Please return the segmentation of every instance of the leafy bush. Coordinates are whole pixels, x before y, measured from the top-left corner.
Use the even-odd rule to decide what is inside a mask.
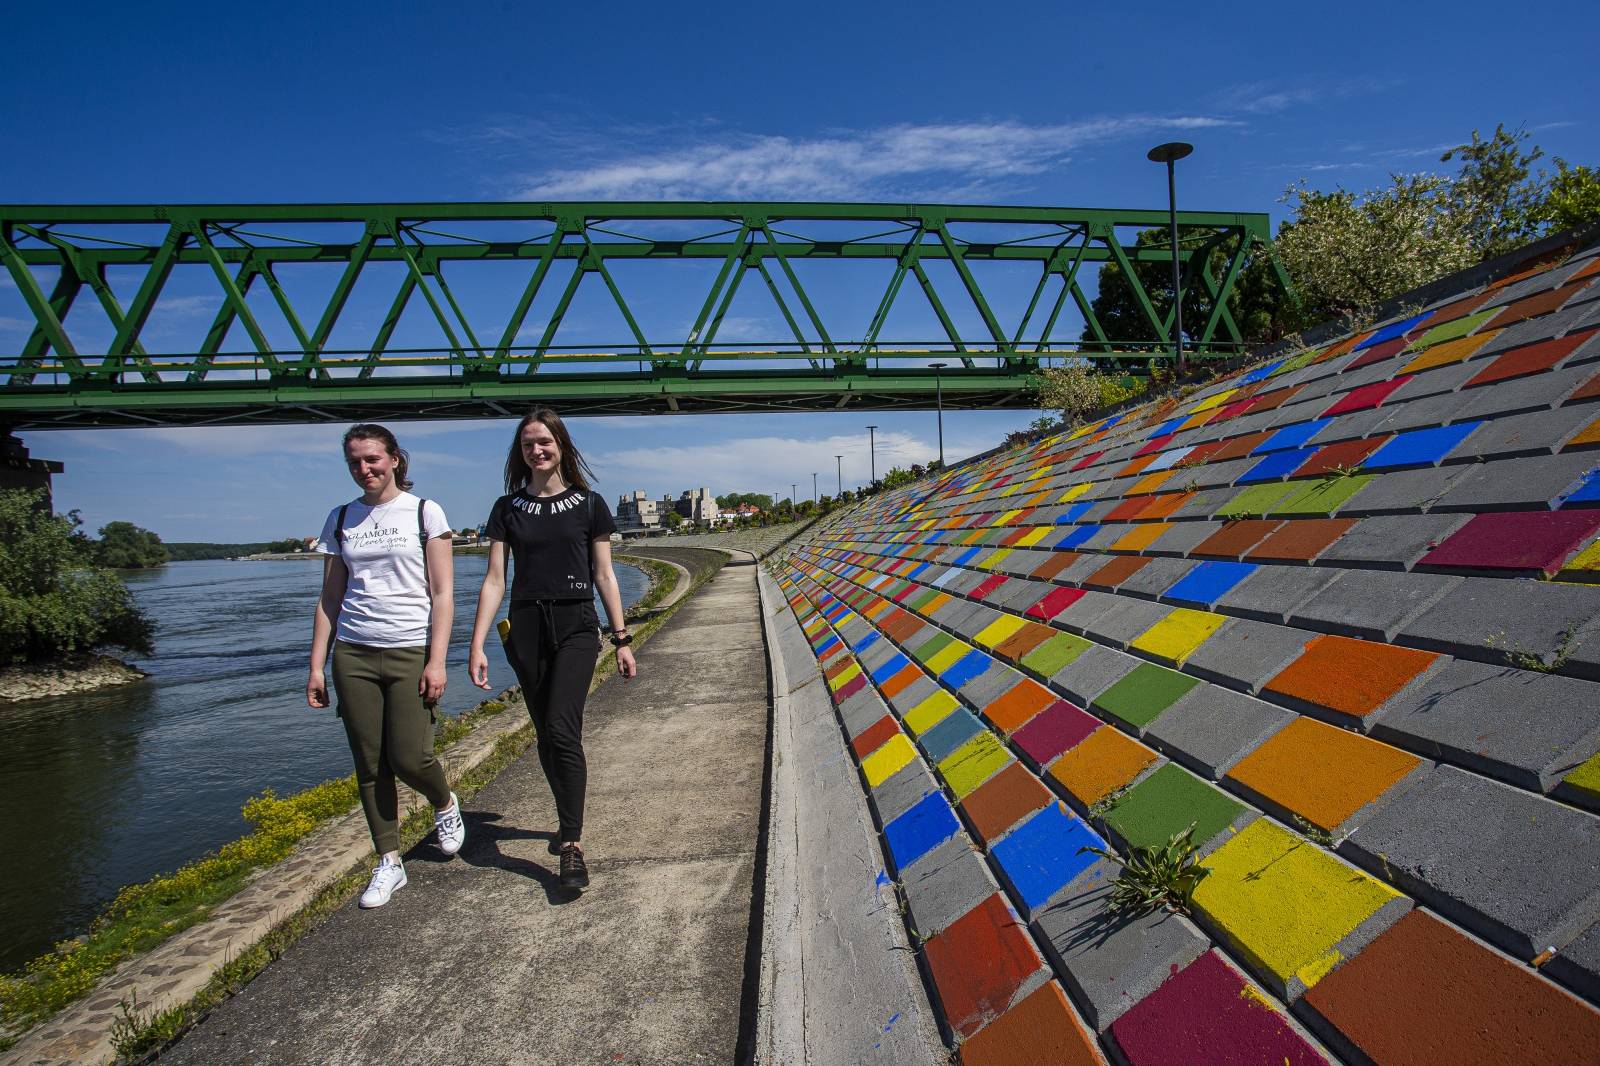
[[[1092,415],[1143,393],[1149,388],[1149,382],[1127,375],[1114,375],[1099,371],[1086,362],[1072,365],[1046,368],[1040,371],[1039,400],[1043,408],[1060,411],[1065,424],[1072,425],[1084,421]]]
[[[43,493],[11,490],[0,492],[0,664],[52,661],[112,644],[139,653],[149,653],[152,628],[117,575],[94,565],[92,544],[77,531],[81,523],[75,512],[67,516],[53,515],[43,509]]]
[[[102,566],[114,569],[140,569],[160,566],[168,562],[168,553],[157,534],[125,521],[114,521],[101,528],[99,541],[96,548],[96,561]]]

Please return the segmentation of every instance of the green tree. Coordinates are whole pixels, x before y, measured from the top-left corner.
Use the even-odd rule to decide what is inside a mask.
[[[1545,197],[1537,209],[1538,220],[1553,231],[1562,231],[1600,219],[1600,168],[1568,165],[1567,161],[1558,157],[1554,160],[1557,170],[1548,183]]]
[[[681,526],[685,521],[684,517],[676,511],[668,511],[663,515],[662,524],[670,530],[675,530]]]
[[[1460,161],[1459,174],[1447,185],[1442,207],[1463,230],[1478,260],[1504,254],[1532,241],[1541,231],[1540,212],[1545,195],[1544,178],[1529,181],[1532,164],[1545,155],[1537,145],[1525,149],[1529,135],[1522,127],[1509,132],[1500,123],[1487,141],[1474,129],[1468,141],[1441,154],[1440,162]]]
[[[0,492],[0,663],[49,662],[112,644],[139,653],[149,653],[152,629],[118,576],[96,566],[87,541],[78,534],[79,520],[75,512],[68,516],[53,515],[42,509],[43,493],[12,490]]]
[[[158,535],[126,521],[114,521],[101,528],[96,550],[99,565],[115,569],[140,569],[160,566],[168,561],[168,554]]]

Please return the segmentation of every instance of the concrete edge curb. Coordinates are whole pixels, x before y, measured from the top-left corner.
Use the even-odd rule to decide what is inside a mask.
[[[770,811],[755,1059],[762,1066],[801,1066],[839,1062],[933,1064],[949,1060],[892,888],[885,894],[884,864],[875,826],[824,685],[816,662],[792,612],[765,570],[757,570],[773,685],[773,745],[769,768]],[[810,669],[792,685],[785,659],[785,648]]]
[[[256,872],[236,894],[216,906],[208,918],[119,965],[90,994],[27,1033],[0,1060],[0,1066],[39,1066],[59,1063],[110,1064],[117,1056],[110,1037],[122,1003],[137,996],[140,1012],[148,1016],[188,1004],[229,961],[255,946],[274,928],[307,906],[321,891],[371,856],[372,848],[362,811],[356,808],[309,834],[286,859]],[[486,761],[500,740],[529,724],[519,695],[499,714],[443,752],[440,757],[452,781]],[[401,785],[401,819],[427,804],[424,798]]]

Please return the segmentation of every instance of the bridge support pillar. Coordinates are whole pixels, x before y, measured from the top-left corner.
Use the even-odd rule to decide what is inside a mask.
[[[21,489],[31,491],[41,489],[45,492],[44,506],[48,509],[53,509],[51,475],[64,471],[64,465],[58,461],[31,458],[27,447],[5,427],[0,427],[0,490]]]

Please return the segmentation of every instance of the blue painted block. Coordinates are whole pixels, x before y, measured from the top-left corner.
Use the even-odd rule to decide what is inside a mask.
[[[1167,436],[1175,432],[1189,418],[1188,414],[1180,417],[1170,420],[1160,426],[1154,431],[1148,435],[1147,440]]]
[[[896,654],[870,672],[873,682],[880,684],[906,666],[909,661],[904,654]]]
[[[1201,604],[1209,608],[1235,586],[1258,569],[1258,565],[1228,561],[1205,561],[1196,566],[1162,593],[1162,597]]]
[[[938,530],[927,535],[924,539],[926,543],[936,543],[942,540],[952,532],[951,530]]]
[[[1409,332],[1432,315],[1434,311],[1428,311],[1407,319],[1394,323],[1379,330],[1358,345],[1355,350],[1359,351],[1401,336]]]
[[[923,856],[960,831],[960,825],[948,802],[941,792],[932,792],[886,825],[884,832],[896,870],[902,873]]]
[[[1303,464],[1318,449],[1307,447],[1275,452],[1265,455],[1241,477],[1234,484],[1241,485],[1280,480],[1286,477]]]
[[[1600,469],[1591,469],[1576,489],[1559,498],[1558,507],[1580,506],[1600,504]]]
[[[969,710],[963,707],[953,711],[918,740],[931,763],[936,764],[958,749],[975,735],[985,730],[984,724]]]
[[[958,688],[987,670],[994,660],[986,654],[974,649],[938,676],[942,683],[952,688]]]
[[[1240,378],[1240,384],[1251,384],[1269,377],[1285,360],[1278,360],[1259,367]]]
[[[826,639],[815,646],[816,652],[819,656],[826,653],[828,650],[842,642],[836,634],[829,633]],[[859,651],[864,646],[871,642],[864,640],[860,646],[853,646],[853,650]],[[875,631],[872,635],[876,635]]]
[[[1376,469],[1406,466],[1429,466],[1436,465],[1478,427],[1482,425],[1482,420],[1467,423],[1402,432],[1383,445],[1362,463],[1365,468]]]
[[[1086,847],[1106,847],[1105,841],[1080,819],[1064,811],[1059,803],[1051,803],[991,848],[991,853],[1000,866],[1003,874],[1030,913],[1044,905],[1051,897],[1098,860],[1097,856],[1080,850]]]
[[[1099,531],[1100,527],[1097,523],[1078,527],[1057,543],[1054,547],[1059,550],[1074,548],[1093,538]]]
[[[1057,524],[1071,524],[1093,507],[1094,501],[1075,503],[1065,512],[1055,520]]]
[[[1251,454],[1263,454],[1290,448],[1299,448],[1330,423],[1333,419],[1317,419],[1287,426],[1279,430],[1252,450]]]
[[[923,562],[906,574],[907,579],[914,579],[919,575],[930,567],[931,563]]]
[[[964,552],[953,561],[955,565],[962,565],[983,552],[988,549],[981,547],[973,547]]]

